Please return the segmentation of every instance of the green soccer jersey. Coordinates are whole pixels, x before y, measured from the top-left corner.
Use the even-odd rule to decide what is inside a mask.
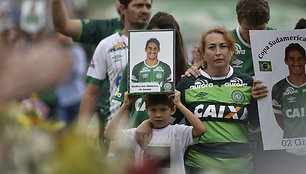
[[[132,82],[156,82],[159,84],[168,82],[172,81],[171,74],[171,69],[169,65],[161,61],[158,62],[155,66],[151,67],[146,64],[144,60],[133,67],[131,79]]]
[[[149,118],[147,113],[145,109],[144,95],[139,95],[135,100],[131,106],[130,116],[127,128],[135,128],[145,120],[146,120]],[[129,62],[124,69],[123,71],[122,78],[121,78],[119,86],[115,95],[112,102],[117,102],[121,104],[124,100],[124,92],[126,92],[128,87],[128,75],[127,77],[128,72]]]
[[[255,76],[254,71],[252,56],[251,48],[250,44],[249,44],[243,40],[239,32],[239,27],[237,27],[237,28],[230,31],[232,34],[235,40],[235,55],[234,53],[235,61],[234,59],[231,63],[233,68],[240,71],[240,72],[245,73],[251,76]],[[269,27],[267,27],[267,30],[273,30],[273,28]]]
[[[305,113],[306,103],[306,83],[300,86],[296,86],[290,83],[288,79],[284,78],[273,86],[272,91],[272,102],[273,112],[276,114],[282,115],[284,130],[283,138],[289,138],[306,137],[306,117]]]
[[[251,148],[248,137],[248,123],[256,114],[256,108],[253,103],[251,91],[253,80],[250,76],[246,75],[235,70],[231,67],[229,74],[223,78],[217,78],[213,79],[207,74],[204,71],[200,70],[202,76],[195,78],[193,77],[189,78],[185,77],[178,83],[177,88],[181,93],[181,102],[200,119],[207,128],[207,132],[201,136],[199,143],[190,147],[187,154],[185,164],[191,166],[206,169],[214,168],[226,173],[249,173],[252,169],[252,159]],[[174,116],[177,120],[173,123],[179,122],[183,115],[177,111]]]
[[[81,26],[80,32],[78,37],[76,41],[79,42],[83,43],[88,44],[98,45],[100,41],[109,36],[113,34],[122,30],[124,26],[123,25],[120,20],[120,18],[113,18],[111,19],[102,19],[96,20],[82,19],[80,20]]]

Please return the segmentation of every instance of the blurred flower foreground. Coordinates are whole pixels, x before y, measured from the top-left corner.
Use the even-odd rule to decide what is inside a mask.
[[[11,102],[0,105],[0,173],[3,174],[87,174],[120,173],[117,168],[119,166],[113,166],[108,163],[102,150],[96,146],[86,137],[76,134],[73,128],[63,131],[64,123],[62,122],[51,120],[46,120],[43,116],[42,107],[37,107],[37,103],[30,101],[24,101],[20,103],[16,102]]]

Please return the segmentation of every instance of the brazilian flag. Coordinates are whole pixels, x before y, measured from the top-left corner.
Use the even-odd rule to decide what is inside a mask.
[[[272,71],[271,61],[259,61],[259,67],[260,71]]]

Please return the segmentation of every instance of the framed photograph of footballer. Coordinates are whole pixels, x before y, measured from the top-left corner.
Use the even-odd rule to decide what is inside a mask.
[[[129,42],[128,44],[129,48],[128,59],[129,63],[128,78],[128,90],[130,94],[147,94],[174,93],[175,85],[175,44],[175,30],[129,30]]]
[[[250,32],[253,62],[255,74],[255,79],[262,80],[262,85],[266,85],[268,89],[267,97],[260,98],[258,101],[258,108],[262,135],[264,150],[285,149],[289,152],[297,154],[306,154],[306,80],[305,68],[306,60],[305,52],[306,48],[306,36],[305,38],[306,29],[301,29],[299,30],[276,31],[270,30],[255,30]]]

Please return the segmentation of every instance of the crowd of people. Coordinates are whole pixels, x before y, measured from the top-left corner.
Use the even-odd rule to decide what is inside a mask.
[[[116,0],[116,7],[119,17],[110,19],[86,19],[81,16],[76,16],[82,19],[72,19],[71,14],[81,10],[72,8],[63,0],[31,1],[22,4],[28,13],[21,10],[19,14],[25,14],[21,19],[23,26],[11,21],[1,33],[2,60],[6,57],[13,57],[12,61],[22,61],[19,56],[32,62],[19,67],[20,71],[12,72],[7,67],[14,62],[4,61],[1,67],[0,84],[9,84],[12,76],[20,79],[13,89],[8,85],[4,86],[0,93],[0,103],[16,99],[21,102],[33,98],[38,99],[48,108],[45,114],[46,119],[55,119],[66,123],[66,128],[76,122],[76,130],[80,133],[87,133],[92,124],[98,124],[98,129],[94,129],[98,141],[110,160],[118,157],[122,144],[133,152],[131,158],[138,164],[134,168],[133,173],[181,173],[196,174],[200,173],[239,174],[266,173],[264,165],[274,165],[280,157],[285,159],[279,165],[285,165],[292,160],[300,161],[306,158],[282,151],[267,152],[263,150],[260,134],[260,128],[257,104],[257,100],[267,96],[267,87],[258,79],[254,79],[254,72],[249,30],[276,30],[268,25],[270,18],[270,8],[267,0],[238,0],[236,6],[238,26],[232,30],[219,26],[213,26],[202,33],[199,44],[192,50],[193,62],[188,62],[187,56],[179,24],[173,16],[166,12],[158,12],[151,17],[154,4],[153,0]],[[152,29],[175,29],[175,79],[176,89],[174,94],[146,95],[128,95],[128,48],[128,30],[150,30]],[[156,58],[159,51],[159,41],[155,38],[147,43],[145,50],[155,48]],[[50,8],[54,31],[49,29],[47,14],[41,15],[41,8]],[[301,17],[294,29],[305,29],[305,19]],[[233,79],[243,81],[244,85],[225,85]],[[94,52],[90,54],[83,44],[96,46]],[[152,170],[142,170],[148,160],[151,165],[156,164]],[[305,85],[306,79],[304,70],[298,85]],[[21,70],[29,71],[29,67],[33,70],[20,76]],[[305,51],[300,53],[303,58],[305,67]],[[274,161],[262,163],[267,157]],[[40,64],[36,66],[29,66],[35,61]],[[25,76],[34,78],[36,80],[23,79]],[[11,74],[10,78],[5,78],[4,73]],[[133,76],[138,76],[137,71],[133,69]],[[237,51],[235,47],[241,48],[245,52]],[[154,58],[154,66],[160,61]],[[305,169],[302,165],[298,171]],[[24,51],[30,53],[23,56]],[[34,49],[38,51],[30,54]],[[38,57],[45,57],[38,61]]]

